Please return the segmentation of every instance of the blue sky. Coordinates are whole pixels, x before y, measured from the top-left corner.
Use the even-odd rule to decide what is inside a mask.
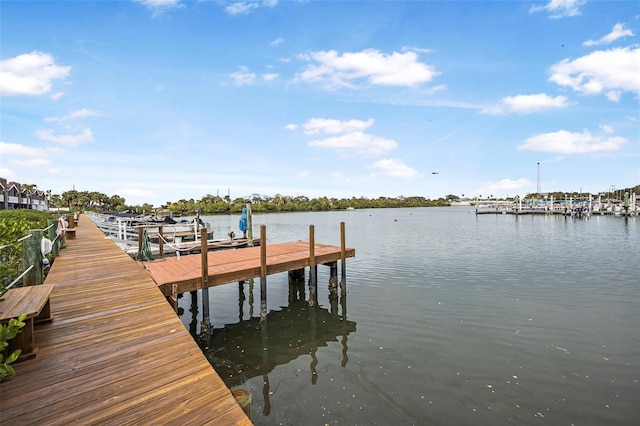
[[[128,204],[160,203],[220,194],[236,198],[253,194],[345,197],[478,195],[511,196],[536,191],[539,168],[541,191],[605,191],[640,184],[640,8],[637,1],[546,0],[542,1],[265,1],[247,2],[162,0],[120,1],[1,1],[0,6],[0,177],[60,193],[72,189],[124,196]]]

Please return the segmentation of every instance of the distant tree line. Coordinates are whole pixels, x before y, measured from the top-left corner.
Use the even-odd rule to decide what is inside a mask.
[[[347,208],[388,208],[448,206],[451,201],[460,201],[462,197],[452,194],[434,200],[419,196],[406,196],[369,198],[365,197],[337,198],[322,197],[312,198],[302,195],[293,196],[277,194],[270,196],[255,193],[248,197],[231,199],[228,195],[222,196],[208,194],[199,200],[189,199],[182,199],[175,202],[168,201],[161,205],[161,209],[172,211],[175,215],[212,214],[219,214],[240,213],[246,202],[251,200],[254,212],[286,212],[343,210]],[[64,192],[60,195],[51,195],[50,202],[50,207],[68,207],[72,210],[116,211],[152,214],[157,210],[152,204],[146,203],[139,205],[127,205],[125,198],[117,195],[109,196],[99,192],[80,191],[72,190]],[[640,184],[632,188],[617,189],[601,193],[605,198],[621,199],[625,192],[640,194]],[[554,192],[546,194],[557,199],[568,197],[576,198],[590,194],[575,192]],[[539,194],[529,193],[524,198],[536,198]],[[493,199],[493,194],[485,197]]]
[[[247,198],[237,198],[232,200],[227,196],[221,197],[208,194],[199,201],[182,199],[176,202],[167,202],[162,205],[163,209],[169,210],[177,214],[188,215],[199,211],[202,214],[213,214],[240,213],[247,201],[251,201],[253,212],[286,212],[343,210],[349,208],[359,209],[367,208],[416,207],[422,207],[445,206],[449,205],[448,199],[442,198],[432,200],[417,196],[405,197],[380,197],[376,198],[356,197],[339,199],[326,197],[310,198],[306,196],[290,196],[278,194],[271,196],[253,194]]]
[[[109,196],[100,192],[90,191],[81,191],[71,190],[62,193],[62,195],[54,194],[50,196],[50,207],[58,208],[61,207],[68,207],[72,210],[97,210],[95,211],[105,210],[124,211],[130,208],[125,205],[125,199],[117,195]]]

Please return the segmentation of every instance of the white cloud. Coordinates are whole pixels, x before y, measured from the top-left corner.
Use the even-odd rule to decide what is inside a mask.
[[[430,81],[440,73],[435,71],[434,67],[418,61],[418,55],[412,51],[404,53],[394,52],[387,55],[376,49],[367,49],[360,52],[347,52],[340,55],[336,50],[311,52],[298,58],[313,63],[296,75],[296,81],[324,84],[327,88],[347,87],[354,88],[361,84],[384,86],[396,86],[413,87]]]
[[[57,143],[65,147],[75,147],[85,142],[94,140],[92,132],[90,128],[85,128],[82,132],[76,135],[55,135],[53,130],[50,129],[38,130],[35,132],[40,139]]]
[[[229,5],[225,7],[225,11],[231,15],[248,14],[252,10],[259,7],[259,4],[255,2],[234,2]]]
[[[35,157],[43,155],[43,151],[35,148],[22,145],[3,142],[0,142],[0,154],[7,155],[31,156],[35,156]]]
[[[52,90],[52,81],[58,79],[65,79],[69,74],[71,67],[56,65],[53,58],[50,54],[34,51],[27,54],[23,54],[13,58],[0,61],[0,96],[30,95],[35,96],[49,94]]]
[[[168,11],[179,8],[184,7],[180,0],[134,0],[137,2],[145,6],[153,12],[153,17],[157,17]]]
[[[518,149],[561,154],[576,154],[606,151],[613,151],[618,149],[627,142],[627,139],[617,136],[604,136],[592,135],[587,129],[581,133],[571,132],[562,130],[560,131],[540,134],[527,139]]]
[[[266,73],[262,75],[263,80],[266,81],[272,81],[278,78],[280,74],[276,73]]]
[[[20,167],[42,167],[51,165],[51,161],[45,157],[49,152],[44,150],[17,144],[13,144],[4,142],[0,142],[0,156],[5,162],[7,157],[12,159],[11,163]],[[4,172],[2,176],[7,176]]]
[[[442,85],[437,85],[426,89],[422,91],[423,94],[428,95],[432,95],[438,92],[442,91],[446,91],[448,88],[448,86],[444,84],[440,84]]]
[[[167,7],[174,7],[180,4],[180,0],[136,0],[140,3],[150,8]]]
[[[367,134],[360,131],[354,131],[345,134],[324,139],[313,140],[308,142],[309,146],[328,148],[347,153],[352,151],[359,155],[368,156],[376,156],[384,154],[396,148],[398,144],[393,140]]]
[[[588,40],[582,43],[585,46],[589,46],[609,44],[613,42],[618,39],[629,36],[634,36],[634,33],[629,29],[625,29],[624,24],[618,23],[614,25],[614,26],[611,32],[598,40]]]
[[[530,189],[533,184],[529,179],[523,178],[514,180],[510,179],[503,179],[497,182],[491,183],[477,189],[477,193],[487,197],[491,195],[496,196],[514,195],[521,191]]]
[[[297,129],[298,125],[296,124],[286,124],[284,128],[288,130],[293,131]]]
[[[6,168],[0,168],[0,175],[10,181],[11,181],[15,179],[17,175],[12,169]]]
[[[404,52],[409,51],[420,53],[430,53],[434,51],[432,49],[422,48],[411,46],[403,46],[400,50]]]
[[[311,135],[320,133],[328,135],[338,135],[331,137],[309,141],[308,146],[327,148],[337,150],[348,155],[352,153],[359,155],[372,157],[381,155],[390,151],[397,147],[397,141],[376,136],[362,132],[374,125],[374,120],[370,119],[366,121],[351,119],[353,120],[342,120],[318,118],[312,118],[302,125],[305,134]],[[295,129],[294,125],[288,125],[287,128],[291,130]]]
[[[585,4],[586,0],[550,0],[547,4],[542,6],[534,5],[529,12],[532,13],[541,11],[545,11],[549,13],[549,17],[553,19],[576,16],[581,15],[580,7]]]
[[[248,14],[252,11],[261,7],[266,7],[270,8],[274,7],[278,4],[278,0],[264,0],[262,1],[236,1],[232,2],[226,6],[224,10],[229,14],[234,15]]]
[[[424,176],[421,173],[407,165],[402,160],[396,159],[382,159],[373,164],[372,167],[380,171],[384,175],[396,178],[408,179],[409,180]]]
[[[44,158],[32,158],[28,159],[23,159],[14,161],[14,165],[15,164],[22,167],[33,167],[31,168],[39,167],[48,166],[52,164],[53,163],[49,160]]]
[[[79,118],[94,116],[100,116],[101,114],[100,112],[83,108],[85,109],[75,110],[70,113],[63,116],[57,117],[46,117],[43,121],[50,122],[62,122]]]
[[[553,65],[550,69],[551,76],[549,80],[561,86],[567,86],[586,95],[592,95],[604,93],[611,101],[618,101],[622,92],[630,92],[640,95],[640,48],[634,48],[626,47],[594,52],[571,61],[567,59]]]
[[[530,95],[518,95],[511,97],[506,97],[502,99],[500,104],[488,107],[480,111],[480,113],[487,114],[500,114],[515,113],[526,114],[552,108],[564,108],[568,105],[566,96],[560,96],[552,97],[544,93]]]
[[[599,126],[605,133],[610,134],[614,132],[614,130],[611,126],[605,125],[601,125]]]
[[[370,119],[366,121],[356,120],[355,119],[342,121],[334,119],[312,118],[303,125],[305,134],[315,134],[320,132],[330,134],[334,134],[347,133],[355,131],[361,131],[370,127],[374,124],[374,120]]]
[[[270,46],[274,47],[279,45],[283,43],[284,41],[284,39],[282,38],[277,38],[269,43]]]
[[[231,78],[233,79],[236,86],[245,86],[255,84],[256,74],[251,72],[245,67],[240,67],[240,71],[231,74]]]

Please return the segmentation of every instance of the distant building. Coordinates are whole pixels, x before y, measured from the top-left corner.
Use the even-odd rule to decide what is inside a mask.
[[[38,188],[28,189],[21,184],[16,182],[8,182],[5,178],[0,178],[0,210],[24,209],[41,210],[48,210],[48,201],[45,192],[37,189]]]

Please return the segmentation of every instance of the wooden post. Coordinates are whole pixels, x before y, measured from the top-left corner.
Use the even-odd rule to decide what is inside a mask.
[[[261,263],[260,278],[265,278],[267,274],[266,254],[266,225],[262,224],[260,228],[260,238],[261,242],[260,247],[260,257]]]
[[[341,279],[346,285],[346,244],[345,227],[345,223],[341,221],[340,226],[340,232],[341,254]]]
[[[170,298],[171,300],[171,304],[173,308],[176,313],[178,312],[178,285],[174,283],[172,286],[171,294]]]
[[[207,232],[206,228],[200,229],[201,247],[201,256],[202,278],[202,292],[203,314],[203,319],[204,323],[208,326],[210,324],[209,310],[208,277],[208,257],[207,236]],[[211,330],[207,326],[207,331]]]
[[[308,302],[310,306],[315,306],[317,302],[317,267],[315,257],[315,244],[314,225],[309,225],[309,268],[310,272],[309,283],[309,300]]]
[[[337,261],[329,264],[330,269],[329,288],[331,291],[335,291],[336,288],[338,284],[338,265]]]
[[[206,229],[201,229],[201,257],[202,279],[202,284],[203,288],[208,288],[208,251],[206,233]]]
[[[141,259],[141,255],[143,246],[143,234],[144,230],[142,227],[138,227],[138,259]]]
[[[261,303],[260,321],[262,322],[266,321],[267,309],[267,287],[266,289],[267,281],[267,255],[266,232],[266,225],[262,224],[260,227],[260,237],[261,241],[260,246],[260,261],[261,265],[260,272]]]
[[[48,237],[53,243],[52,252],[54,260],[59,254],[59,248],[60,244],[59,241],[56,241],[56,234],[58,221],[54,219],[48,219]]]
[[[42,284],[42,265],[41,242],[43,235],[43,230],[28,230],[32,238],[27,238],[22,241],[23,247],[23,268],[26,270],[29,266],[33,265],[33,268],[23,278],[23,285],[26,286]]]
[[[159,251],[159,255],[160,257],[164,257],[164,247],[163,230],[163,226],[159,226],[158,229],[158,235]]]
[[[250,200],[248,200],[246,205],[247,213],[247,245],[251,247],[252,246],[254,245],[253,241],[252,224],[252,204]]]

